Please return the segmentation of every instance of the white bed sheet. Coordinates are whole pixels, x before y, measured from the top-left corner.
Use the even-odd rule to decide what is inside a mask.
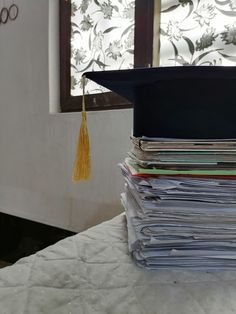
[[[14,265],[0,270],[0,314],[36,314],[40,313],[51,314],[104,314],[108,313],[115,314],[203,314],[225,314],[236,313],[236,271],[216,272],[182,271],[149,271],[136,267],[128,254],[126,223],[126,219],[123,214],[113,219],[72,237],[66,239],[29,257],[22,259]]]

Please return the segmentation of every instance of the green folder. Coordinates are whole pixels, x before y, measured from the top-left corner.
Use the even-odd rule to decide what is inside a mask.
[[[149,169],[140,167],[139,165],[129,160],[125,162],[136,170],[138,174],[142,174],[161,175],[202,175],[221,176],[235,176],[236,174],[236,169],[234,170],[177,170],[161,169],[155,168]]]

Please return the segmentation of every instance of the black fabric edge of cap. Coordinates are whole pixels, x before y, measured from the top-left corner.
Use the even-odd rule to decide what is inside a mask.
[[[125,70],[92,71],[83,73],[86,77],[101,85],[133,102],[135,98],[135,88],[146,85],[156,83],[159,81],[183,80],[212,79],[216,80],[219,79],[231,80],[236,78],[236,66],[226,66],[228,67],[220,66],[173,66],[171,67],[138,68]]]

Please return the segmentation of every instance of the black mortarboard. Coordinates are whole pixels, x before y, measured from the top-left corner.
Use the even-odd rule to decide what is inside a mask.
[[[133,103],[134,107],[134,126],[133,135],[137,137],[145,136],[150,137],[183,138],[236,138],[236,67],[192,66],[185,67],[166,67],[96,72],[89,72],[85,73],[86,77],[124,97]]]

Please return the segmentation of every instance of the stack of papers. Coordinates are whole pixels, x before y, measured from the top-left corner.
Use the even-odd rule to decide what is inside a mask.
[[[136,263],[140,266],[151,269],[170,268],[219,269],[231,269],[236,267],[236,141],[232,140],[195,140],[132,138],[133,148],[121,166],[126,183],[125,191],[122,195],[122,202],[126,211],[129,241],[129,248]]]

